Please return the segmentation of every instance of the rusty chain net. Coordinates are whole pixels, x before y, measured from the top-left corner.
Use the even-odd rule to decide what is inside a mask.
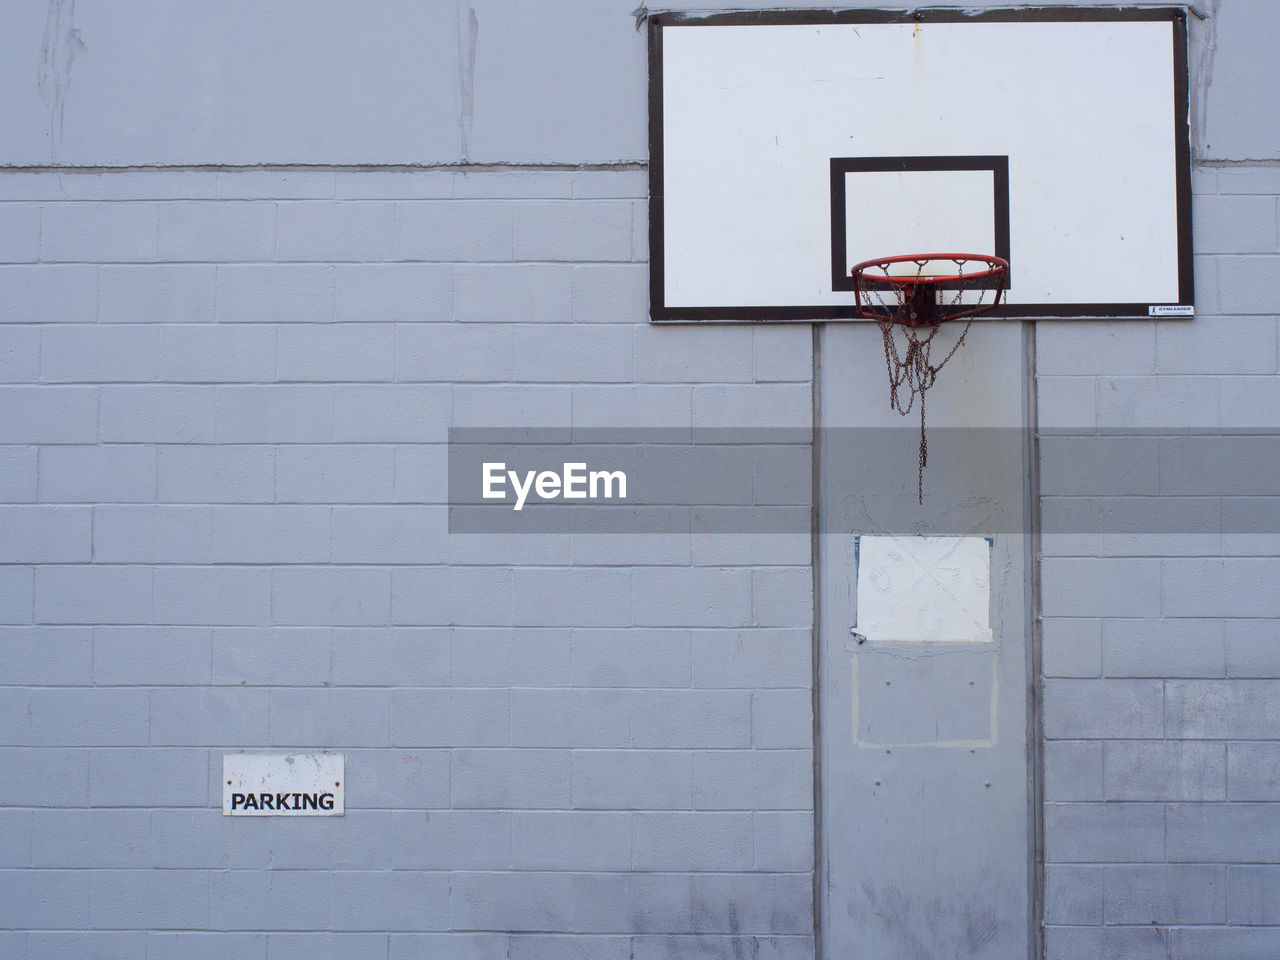
[[[886,363],[890,381],[890,406],[904,416],[910,412],[918,399],[921,425],[918,464],[917,502],[923,504],[923,474],[927,461],[925,393],[935,383],[938,373],[962,345],[975,316],[996,306],[1005,291],[1009,264],[1000,258],[968,254],[921,254],[864,262],[852,268],[859,315],[875,320],[882,335]],[[965,319],[964,327],[948,352],[936,364],[932,359],[933,343],[944,321]]]

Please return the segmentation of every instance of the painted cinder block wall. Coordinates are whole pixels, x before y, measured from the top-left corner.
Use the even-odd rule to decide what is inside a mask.
[[[224,5],[201,10],[148,0],[11,3],[0,38],[4,141],[0,187],[0,954],[17,958],[380,958],[813,956],[811,569],[806,538],[745,543],[702,537],[449,536],[445,516],[445,442],[449,426],[680,426],[809,421],[812,355],[806,326],[653,329],[647,322],[645,43],[627,5],[567,0],[550,9],[516,2]],[[1280,691],[1274,539],[1132,540],[1122,545],[1046,536],[1042,567],[1047,951],[1052,958],[1256,956],[1280,952],[1277,744],[1272,702]],[[1263,0],[1223,0],[1193,19],[1198,315],[1194,322],[1040,324],[1037,337],[1039,417],[1045,426],[1275,426],[1280,125],[1265,97],[1278,18]],[[348,755],[348,814],[341,820],[224,820],[217,807],[223,750],[337,749]],[[1104,494],[1176,491],[1157,442],[1145,474]],[[1262,470],[1223,478],[1227,494],[1273,493]],[[1069,473],[1044,465],[1045,501],[1081,492]]]
[[[717,536],[451,535],[446,527],[446,442],[450,426],[727,426],[767,408],[774,422],[809,423],[811,363],[808,328],[652,329],[647,320],[646,39],[630,3],[229,3],[205,10],[137,0],[124,4],[12,3],[3,14],[6,137],[0,184],[0,561],[0,957],[309,959],[666,958],[694,953],[798,960],[813,954],[812,598],[807,535],[749,542]],[[338,750],[347,756],[344,819],[229,819],[221,816],[220,757],[238,751]]]
[[[1037,395],[1041,430],[1071,429],[1090,454],[1081,461],[1063,446],[1042,445],[1044,752],[1047,956],[1055,960],[1112,957],[1228,960],[1280,956],[1280,729],[1275,713],[1280,691],[1280,543],[1276,525],[1280,475],[1275,458],[1280,409],[1277,343],[1280,281],[1276,199],[1280,193],[1280,112],[1255,91],[1277,79],[1262,51],[1280,39],[1280,18],[1273,6],[1250,0],[1223,0],[1190,12],[1196,317],[1191,322],[1039,323],[1037,331]],[[1165,514],[1165,524],[1147,523],[1139,535],[1088,535],[1086,527],[1055,523],[1080,497],[1093,497],[1099,515],[1121,504],[1135,516]]]

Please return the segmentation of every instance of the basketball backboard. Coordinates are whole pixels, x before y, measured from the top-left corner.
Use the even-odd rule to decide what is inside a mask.
[[[651,314],[654,321],[831,320],[855,317],[850,267],[872,257],[943,251],[995,254],[1011,263],[1006,300],[994,317],[1185,316],[1192,312],[1189,134],[1185,12],[1177,8],[1054,8],[971,11],[775,11],[697,16],[663,13],[650,17],[651,207]]]

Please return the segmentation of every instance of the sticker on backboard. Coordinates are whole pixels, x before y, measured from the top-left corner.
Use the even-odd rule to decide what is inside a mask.
[[[1148,316],[1157,317],[1167,316],[1172,317],[1194,317],[1194,306],[1190,305],[1153,305],[1148,308]]]

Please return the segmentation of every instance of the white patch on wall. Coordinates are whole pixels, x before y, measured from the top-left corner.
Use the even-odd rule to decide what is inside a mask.
[[[870,641],[886,643],[919,642],[990,643],[993,638],[990,615],[991,581],[991,542],[983,537],[910,537],[862,536],[858,538],[855,632]]]
[[[224,754],[222,768],[222,811],[224,816],[343,816],[345,807],[345,756],[340,754],[274,754],[270,755]]]

